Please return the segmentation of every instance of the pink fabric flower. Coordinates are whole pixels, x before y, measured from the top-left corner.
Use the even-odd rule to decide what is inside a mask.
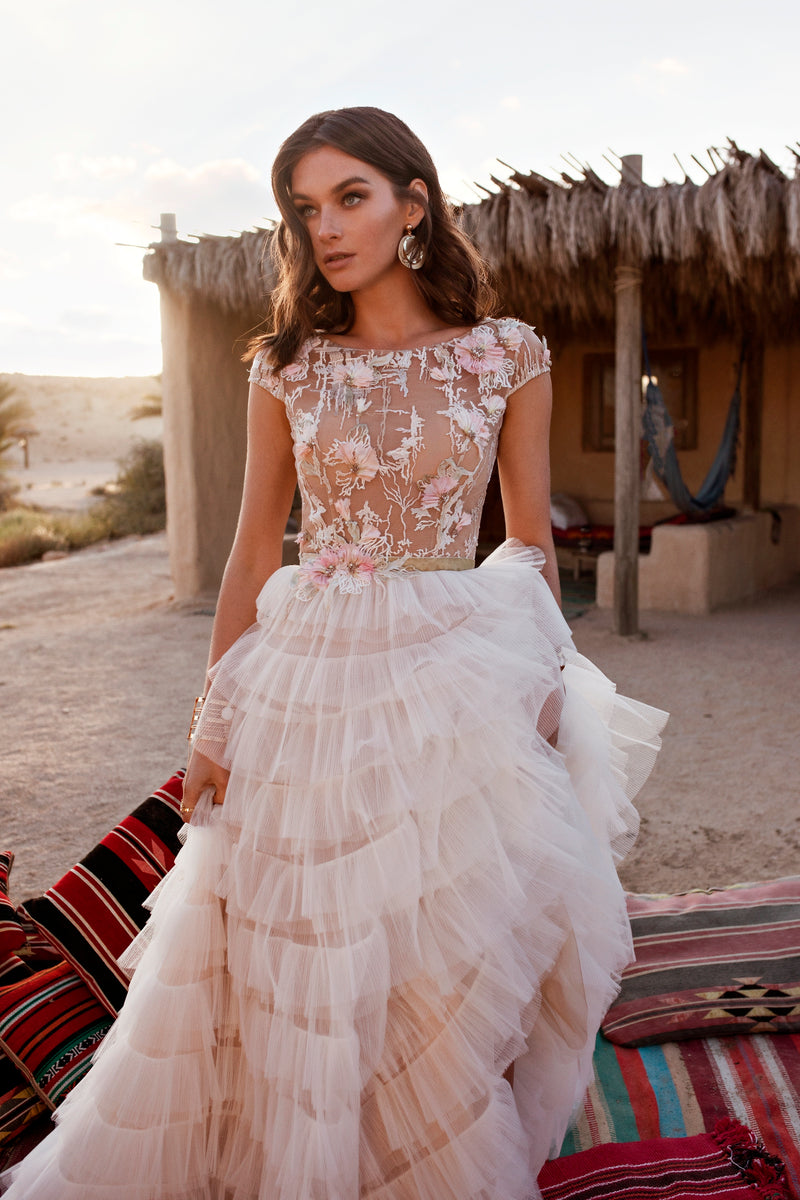
[[[308,371],[308,362],[291,362],[285,367],[280,372],[284,379],[291,382],[296,382],[305,378]]]
[[[373,541],[381,537],[381,532],[379,528],[373,524],[369,523],[362,527],[361,536],[361,542],[363,543]]]
[[[304,585],[323,592],[330,586],[344,593],[359,593],[371,582],[375,569],[375,562],[368,552],[359,545],[345,543],[334,546],[325,547],[313,560],[300,565],[300,577]]]
[[[309,562],[302,564],[300,568],[300,574],[303,580],[319,590],[325,590],[329,585],[339,564],[339,556],[336,548],[329,547],[322,550],[317,557]]]
[[[340,486],[349,488],[373,479],[380,471],[380,464],[374,449],[367,437],[334,441],[325,461],[330,464],[340,464],[342,469],[337,472],[337,482]]]
[[[299,441],[295,444],[294,451],[295,462],[299,465],[308,462],[313,456],[313,447],[309,442],[303,441]]]
[[[350,507],[350,498],[339,498],[334,503],[334,507],[339,516],[348,522],[351,518]]]
[[[512,352],[518,349],[523,342],[523,338],[517,325],[511,322],[505,323],[500,324],[498,331],[499,339],[504,348]]]
[[[334,582],[341,591],[350,593],[362,591],[365,586],[370,583],[375,570],[375,564],[372,558],[362,549],[358,546],[349,544],[338,547],[337,554],[338,560],[334,575]]]
[[[332,368],[332,378],[334,382],[356,390],[367,389],[372,387],[375,381],[374,371],[367,363],[361,360],[338,363]]]
[[[433,508],[438,507],[443,497],[455,489],[458,485],[458,480],[449,474],[435,476],[428,481],[424,489],[421,500],[422,507]]]
[[[475,409],[468,409],[458,405],[453,411],[453,417],[457,425],[469,440],[473,441],[479,446],[483,446],[488,442],[490,435],[490,429],[482,414]]]
[[[463,512],[460,518],[456,525],[456,529],[461,529],[470,526],[472,523],[472,515],[469,513]]]
[[[491,329],[481,327],[454,343],[454,353],[461,366],[471,373],[478,375],[496,371],[502,368],[504,360],[504,350]]]

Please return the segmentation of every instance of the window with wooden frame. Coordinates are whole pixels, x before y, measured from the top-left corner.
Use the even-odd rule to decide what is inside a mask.
[[[675,427],[675,446],[678,451],[697,448],[697,350],[693,348],[665,348],[650,351],[652,376],[658,384]],[[614,451],[615,400],[615,357],[613,352],[584,354],[583,407],[582,446],[586,451]],[[643,375],[642,392],[643,399],[647,379]]]

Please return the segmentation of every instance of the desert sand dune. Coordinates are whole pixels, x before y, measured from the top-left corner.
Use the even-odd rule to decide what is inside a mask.
[[[25,467],[22,447],[10,452],[5,465],[10,475],[20,486],[19,501],[43,507],[74,510],[92,502],[91,490],[113,480],[117,474],[118,462],[139,439],[162,438],[162,424],[160,416],[131,420],[131,411],[149,396],[161,393],[159,381],[150,377],[102,378],[74,378],[9,374],[0,377],[15,389],[15,397],[28,403],[32,414],[26,426],[35,432],[29,440],[29,467]]]

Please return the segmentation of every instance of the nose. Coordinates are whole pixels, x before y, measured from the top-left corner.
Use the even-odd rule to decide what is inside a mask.
[[[341,236],[339,224],[335,211],[326,205],[322,208],[318,225],[318,236],[321,241],[326,242]]]

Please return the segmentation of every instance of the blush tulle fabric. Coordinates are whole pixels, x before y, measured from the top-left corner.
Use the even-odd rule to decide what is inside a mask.
[[[125,958],[134,973],[127,1002],[89,1073],[59,1108],[55,1131],[17,1168],[11,1200],[462,1200],[531,1200],[541,1162],[559,1142],[590,1078],[594,1034],[631,952],[626,910],[614,863],[634,839],[637,820],[629,801],[651,769],[664,714],[616,695],[611,683],[572,649],[570,636],[541,576],[539,552],[508,542],[475,571],[404,572],[358,596],[328,593],[308,605],[292,600],[292,567],[273,574],[259,600],[259,622],[223,660],[213,688],[235,709],[226,757],[232,772],[225,806],[200,805],[174,868],[151,899],[152,918]],[[515,1059],[513,1094],[502,1074]],[[545,740],[559,726],[556,750]]]
[[[629,925],[614,863],[633,842],[638,821],[630,802],[650,771],[666,714],[616,695],[612,683],[579,656],[541,573],[542,551],[507,541],[476,570],[405,570],[415,556],[439,562],[472,556],[507,400],[550,366],[544,345],[528,327],[506,318],[435,346],[393,353],[349,351],[316,337],[279,376],[256,361],[251,378],[286,404],[303,500],[300,569],[285,566],[269,578],[258,600],[258,621],[219,662],[198,729],[198,748],[231,771],[225,805],[199,804],[174,868],[151,897],[151,920],[123,958],[133,978],[125,1006],[87,1075],[58,1109],[56,1129],[16,1170],[7,1200],[534,1200],[542,1161],[558,1146],[589,1081],[595,1032],[631,956]],[[502,1074],[515,1062],[513,1090]]]

